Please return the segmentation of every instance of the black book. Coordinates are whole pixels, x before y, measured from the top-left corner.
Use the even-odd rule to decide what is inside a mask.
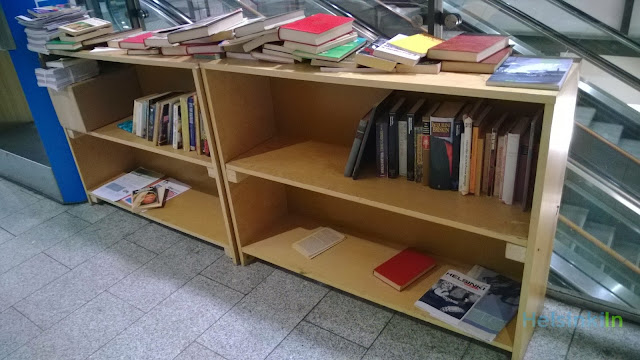
[[[381,117],[376,120],[376,173],[378,177],[386,177],[388,173],[388,144],[389,122],[388,118]]]
[[[451,190],[457,191],[459,187],[460,156],[461,148],[461,141],[462,135],[464,131],[464,123],[460,114],[454,121],[453,127],[452,156],[451,186]],[[465,112],[463,111],[461,114]]]
[[[415,126],[416,122],[420,122],[420,115],[418,112],[426,101],[426,99],[419,99],[414,105],[407,113],[407,135],[407,181],[415,181],[415,159],[416,143]]]
[[[529,211],[531,208],[535,181],[535,177],[537,165],[537,159],[539,151],[539,146],[541,129],[542,113],[540,109],[534,116],[529,129],[528,150],[524,178],[523,192],[521,206],[523,211]]]
[[[429,166],[429,187],[440,190],[450,190],[452,185],[453,165],[453,150],[454,128],[454,121],[464,105],[464,102],[444,102],[438,108],[430,117],[430,142],[431,148],[429,153],[430,157]]]
[[[356,131],[356,135],[345,167],[344,176],[347,177],[352,177],[356,161],[365,136],[366,131],[369,125],[373,120],[373,115],[375,111],[375,107],[370,109],[366,115],[359,121],[358,127]]]
[[[404,105],[406,101],[406,98],[399,98],[390,110],[389,112],[388,133],[388,169],[387,174],[389,178],[397,178],[399,174],[399,151],[398,120],[403,116],[404,110]]]

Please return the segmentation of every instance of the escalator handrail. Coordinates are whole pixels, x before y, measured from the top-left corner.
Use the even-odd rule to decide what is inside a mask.
[[[640,80],[631,74],[592,51],[577,43],[568,37],[558,32],[534,18],[522,11],[508,4],[501,0],[482,0],[486,3],[494,7],[498,10],[515,18],[543,34],[552,38],[565,46],[584,59],[596,65],[617,79],[623,82],[636,90],[640,91]]]
[[[185,14],[177,8],[165,0],[141,0],[155,8],[165,16],[172,19],[174,21],[179,24],[191,24],[195,21],[192,20]]]

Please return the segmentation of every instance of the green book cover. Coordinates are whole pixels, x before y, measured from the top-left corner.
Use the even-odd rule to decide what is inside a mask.
[[[58,39],[54,39],[47,42],[47,44],[52,45],[67,45],[72,46],[77,44],[81,44],[81,42],[77,42],[63,41]]]
[[[365,43],[366,39],[362,38],[358,38],[351,42],[333,48],[317,54],[312,54],[304,52],[297,50],[293,52],[293,54],[302,57],[311,59],[316,58],[333,59],[338,60],[344,57],[358,49]]]

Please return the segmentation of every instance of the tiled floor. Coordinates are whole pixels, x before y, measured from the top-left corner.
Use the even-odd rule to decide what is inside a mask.
[[[244,267],[234,266],[221,249],[173,231],[107,205],[86,205],[63,206],[0,179],[0,359],[226,359],[230,360],[283,359],[508,359],[506,353],[357,298],[261,262]],[[626,322],[623,328],[538,328],[525,358],[530,359],[640,359],[640,327]],[[545,312],[578,314],[581,310],[548,299]]]

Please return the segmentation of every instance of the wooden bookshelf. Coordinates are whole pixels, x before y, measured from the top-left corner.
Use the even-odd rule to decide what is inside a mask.
[[[534,329],[518,321],[524,314],[541,313],[544,299],[563,181],[577,91],[578,68],[573,66],[562,89],[555,91],[485,86],[488,75],[444,73],[438,75],[404,74],[322,73],[316,68],[302,64],[286,65],[226,59],[200,63],[202,71],[237,247],[242,264],[258,258],[385,306],[456,332],[460,331],[437,320],[413,305],[449,268],[466,272],[476,263],[522,281],[519,313],[490,345],[512,352],[512,359],[522,359]],[[528,212],[485,196],[463,196],[453,191],[439,191],[403,179],[376,178],[372,168],[364,167],[359,180],[343,177],[344,168],[360,117],[393,90],[409,91],[430,101],[492,99],[509,111],[532,112],[542,108],[544,115],[532,210]],[[417,248],[435,257],[439,263],[437,269],[428,273],[406,290],[398,292],[373,276],[373,269],[405,247]],[[291,247],[318,226],[328,226],[346,234],[344,241],[313,259],[307,259]],[[514,257],[514,252],[525,256]]]

